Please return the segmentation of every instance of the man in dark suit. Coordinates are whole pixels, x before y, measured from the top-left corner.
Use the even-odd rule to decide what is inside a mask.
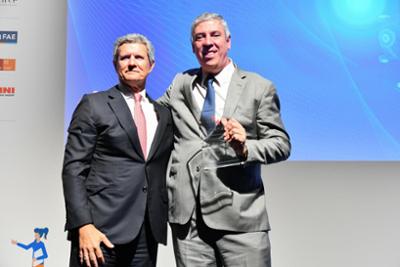
[[[204,266],[270,266],[269,224],[265,204],[264,187],[261,175],[261,164],[269,164],[288,159],[290,152],[290,140],[281,120],[279,100],[274,85],[269,81],[254,73],[239,69],[227,55],[232,43],[226,21],[219,14],[205,13],[196,18],[192,25],[192,48],[201,68],[189,70],[176,76],[167,92],[157,101],[170,108],[175,126],[174,149],[172,153],[167,185],[169,201],[169,221],[172,227],[176,265],[189,267]]]
[[[152,101],[146,93],[146,79],[154,66],[154,48],[147,38],[139,34],[129,34],[118,39],[115,44],[113,61],[120,83],[107,91],[85,95],[75,110],[68,132],[62,176],[67,215],[66,228],[69,232],[71,243],[70,266],[119,266],[156,266],[157,243],[166,243],[167,225],[167,195],[165,185],[165,175],[173,140],[171,115],[169,110]]]

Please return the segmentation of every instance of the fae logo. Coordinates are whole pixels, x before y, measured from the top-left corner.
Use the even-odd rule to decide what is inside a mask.
[[[16,69],[16,59],[0,59],[0,71],[15,71]]]
[[[0,43],[17,43],[18,36],[18,32],[16,31],[0,31]]]
[[[0,86],[0,97],[3,96],[14,96],[16,92],[16,88],[14,87],[4,87]]]

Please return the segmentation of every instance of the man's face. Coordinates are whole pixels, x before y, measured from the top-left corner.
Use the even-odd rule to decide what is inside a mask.
[[[194,29],[193,33],[193,37],[192,48],[195,55],[204,72],[209,73],[217,74],[219,72],[229,63],[229,59],[227,53],[231,46],[230,37],[227,37],[225,34],[224,28],[222,24],[219,20],[210,20],[199,23]]]
[[[143,89],[144,84],[148,75],[152,70],[154,66],[150,61],[148,57],[147,51],[147,47],[143,44],[139,43],[125,43],[118,48],[118,57],[115,65],[120,81],[131,87],[135,92],[138,88]]]

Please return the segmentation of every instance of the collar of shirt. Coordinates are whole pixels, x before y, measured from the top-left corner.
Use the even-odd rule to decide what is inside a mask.
[[[215,92],[215,117],[217,121],[222,117],[224,109],[226,99],[228,92],[230,82],[233,74],[235,70],[235,67],[231,59],[229,64],[219,73],[215,76],[215,81],[213,85]],[[207,86],[204,84],[206,77],[201,77],[201,81],[196,83],[193,87],[193,97],[194,101],[199,109],[202,110],[207,91]]]
[[[229,86],[229,84],[231,80],[231,78],[235,70],[235,67],[233,62],[231,58],[229,64],[222,69],[218,74],[214,76],[214,79],[219,86],[222,87]],[[201,81],[201,84],[205,87],[207,86],[204,84],[207,77],[204,77],[204,74]]]
[[[235,68],[232,60],[230,60],[230,63],[220,72],[216,75],[215,74],[215,79],[218,84],[222,87],[224,86],[228,86],[231,80],[233,74],[235,70]]]
[[[134,99],[133,93],[129,87],[121,83],[120,82],[119,87],[121,92],[124,98],[127,99],[131,98]],[[141,95],[142,95],[142,97],[141,102],[148,103],[150,102],[148,98],[146,93],[146,89],[144,89],[138,93]]]
[[[158,124],[158,120],[156,112],[154,108],[154,104],[150,101],[146,94],[146,90],[144,89],[139,92],[142,96],[141,105],[145,117],[147,136],[147,156],[150,151],[152,143],[155,135]],[[129,87],[125,85],[120,83],[118,87],[132,115],[134,121],[134,114],[135,102],[134,98],[133,93]]]

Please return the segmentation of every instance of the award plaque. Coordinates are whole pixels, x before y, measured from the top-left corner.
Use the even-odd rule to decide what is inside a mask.
[[[206,170],[224,168],[242,165],[246,163],[239,158],[234,150],[229,143],[224,140],[224,128],[222,124],[218,124],[214,130],[209,134],[205,140],[204,139],[205,144],[202,148],[201,152],[205,161],[204,169]]]

